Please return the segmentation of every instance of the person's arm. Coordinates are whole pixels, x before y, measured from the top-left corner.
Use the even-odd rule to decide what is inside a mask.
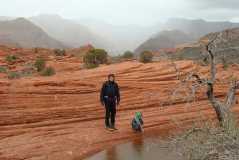
[[[140,124],[141,132],[144,132],[144,126],[143,128],[144,124],[143,120],[144,119],[140,118]]]
[[[144,122],[142,118],[140,118],[140,121],[141,125],[144,125]]]
[[[118,106],[120,102],[120,90],[117,83],[116,84],[116,90],[117,102]]]
[[[100,101],[103,106],[104,104],[104,98],[105,86],[105,82],[102,86],[100,94]]]

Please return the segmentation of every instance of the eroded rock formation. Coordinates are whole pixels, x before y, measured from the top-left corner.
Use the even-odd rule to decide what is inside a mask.
[[[12,80],[8,80],[6,76],[1,76],[0,85],[0,159],[10,159],[43,160],[47,159],[52,160],[78,160],[94,152],[131,139],[137,137],[132,131],[130,127],[130,123],[135,111],[142,111],[145,122],[145,131],[144,136],[159,135],[167,135],[172,131],[184,128],[196,121],[200,119],[215,119],[215,114],[206,97],[205,90],[202,89],[197,91],[195,101],[189,101],[184,97],[188,96],[187,90],[181,89],[177,95],[173,96],[175,89],[179,87],[178,75],[171,63],[167,61],[147,64],[143,64],[135,61],[103,66],[95,69],[87,70],[80,68],[80,62],[76,58],[67,56],[62,59],[56,59],[53,57],[48,57],[48,63],[56,69],[57,74],[51,77],[42,77],[38,75]],[[99,102],[99,93],[101,86],[109,73],[116,73],[116,78],[121,88],[122,101],[118,108],[117,119],[117,126],[120,130],[113,132],[109,132],[104,129],[104,109]],[[236,77],[238,74],[238,66],[234,65],[225,71],[219,64],[218,69],[216,90],[215,92],[216,96],[224,98],[227,89],[228,83],[224,83],[229,79],[232,72]],[[208,68],[198,66],[191,61],[178,61],[176,64],[181,77],[192,71],[196,71],[205,76],[208,76]],[[239,111],[239,107],[237,104],[233,109],[237,114]],[[26,55],[23,59],[29,60]]]

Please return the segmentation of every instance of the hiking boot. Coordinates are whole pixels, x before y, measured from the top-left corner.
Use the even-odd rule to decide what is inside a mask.
[[[110,128],[114,130],[119,130],[114,126],[116,125],[111,125]]]
[[[110,129],[110,126],[109,125],[105,125],[105,129]]]

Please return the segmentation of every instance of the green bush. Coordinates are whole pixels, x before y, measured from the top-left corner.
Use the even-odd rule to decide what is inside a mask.
[[[84,63],[87,65],[85,66],[95,64],[92,66],[98,66],[100,64],[106,64],[107,62],[107,58],[108,54],[105,50],[101,49],[92,49],[89,53],[85,54],[84,58],[83,56]]]
[[[56,73],[54,68],[52,67],[46,67],[41,73],[42,76],[51,76],[56,74],[54,73]]]
[[[7,62],[11,63],[15,62],[18,58],[16,55],[7,55],[5,59]]]
[[[140,54],[140,59],[139,57],[140,62],[147,63],[152,62],[153,54],[149,51],[145,51]]]
[[[128,59],[132,59],[134,57],[134,53],[130,51],[126,51],[122,56],[122,58]]]
[[[38,48],[34,48],[34,53],[38,53]]]
[[[21,77],[21,73],[15,71],[13,72],[9,72],[8,75],[8,79],[17,79]]]
[[[46,66],[46,63],[44,59],[42,58],[37,58],[34,65],[38,72],[40,72],[44,70]]]
[[[6,73],[7,71],[7,69],[5,67],[1,66],[0,67],[0,73]]]
[[[63,49],[55,49],[54,52],[55,55],[58,56],[65,56],[66,54],[65,50]]]
[[[96,64],[93,64],[89,63],[87,64],[85,64],[85,66],[87,69],[91,69],[96,68],[100,65]]]

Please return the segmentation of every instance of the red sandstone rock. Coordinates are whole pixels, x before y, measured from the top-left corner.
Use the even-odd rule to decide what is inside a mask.
[[[80,63],[75,57],[67,57],[60,61],[56,60],[49,60],[48,63],[52,66],[56,68],[57,72],[56,76],[48,77],[35,76],[13,80],[9,80],[5,78],[0,78],[0,159],[4,159],[11,160],[15,159],[38,160],[43,160],[47,159],[52,160],[71,160],[80,159],[94,152],[131,139],[136,136],[131,130],[130,123],[132,117],[135,111],[142,111],[144,116],[145,124],[145,136],[158,135],[166,135],[180,127],[185,128],[193,122],[199,119],[215,119],[215,114],[206,98],[204,89],[197,91],[197,101],[189,103],[183,98],[187,95],[184,90],[180,90],[180,95],[176,99],[172,99],[172,92],[177,87],[179,82],[175,71],[170,62],[162,62],[146,64],[135,62],[126,62],[104,66],[95,69],[87,70],[80,69]],[[109,73],[115,73],[121,90],[122,102],[118,107],[117,122],[118,131],[112,133],[108,132],[104,129],[104,109],[99,102],[99,92],[102,84]],[[218,96],[223,98],[227,90],[227,83],[222,83],[222,80],[226,80],[230,77],[230,73],[237,76],[239,71],[237,65],[225,71],[219,65],[217,79],[219,80],[215,91]],[[184,74],[197,69],[204,77],[208,75],[208,67],[198,67],[190,61],[178,61],[176,63],[183,76]],[[25,55],[27,59],[34,59],[36,56]],[[234,108],[235,113],[239,112],[238,103]]]

